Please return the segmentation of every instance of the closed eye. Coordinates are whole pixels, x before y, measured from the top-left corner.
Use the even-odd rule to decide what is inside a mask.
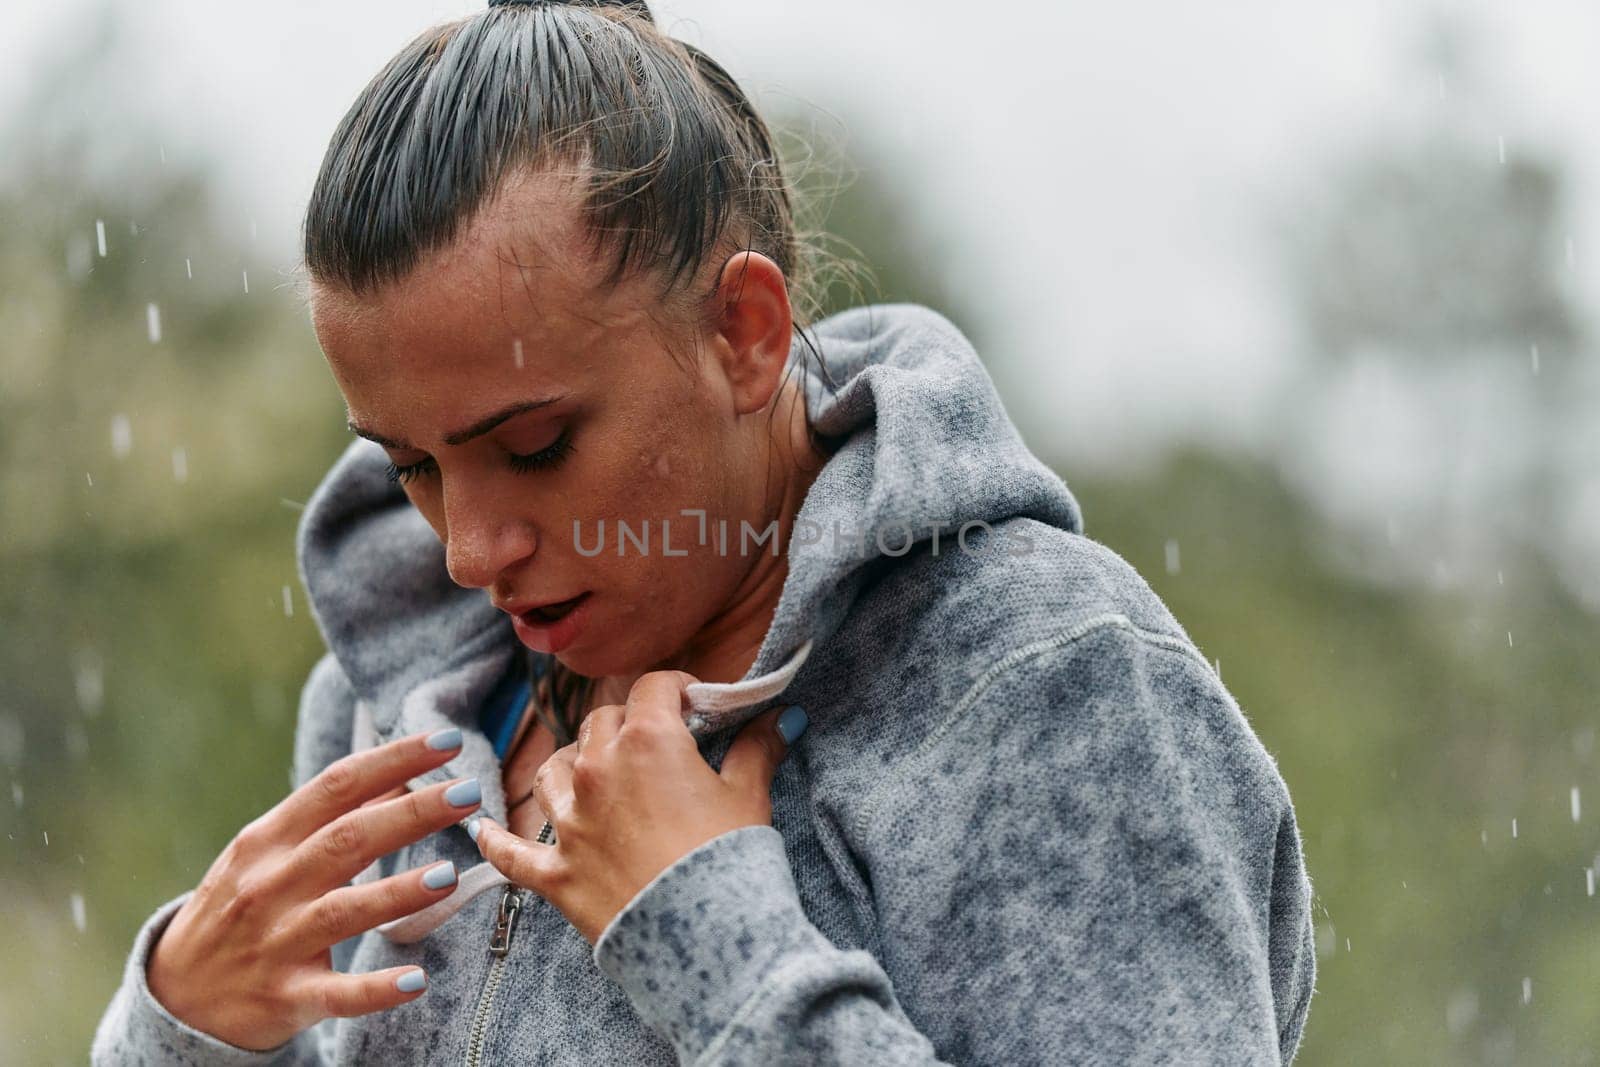
[[[538,452],[525,455],[509,454],[507,458],[512,468],[519,473],[527,473],[560,465],[573,450],[571,430],[564,430],[560,436],[550,445]],[[390,462],[385,473],[388,481],[406,483],[417,477],[437,473],[437,464],[431,456],[415,463],[401,466]]]

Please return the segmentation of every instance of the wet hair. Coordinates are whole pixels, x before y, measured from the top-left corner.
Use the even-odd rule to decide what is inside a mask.
[[[728,72],[699,48],[661,32],[644,1],[492,2],[485,10],[428,29],[410,41],[365,87],[335,129],[311,193],[303,225],[304,273],[317,283],[363,296],[406,277],[428,253],[446,247],[512,175],[526,171],[570,173],[584,185],[580,208],[592,254],[611,258],[606,287],[636,276],[654,280],[662,314],[695,339],[728,258],[741,249],[763,253],[785,273],[798,337],[833,386],[808,327],[821,306],[815,262],[823,253],[795,228],[795,191],[786,181],[769,127]],[[589,683],[552,660],[546,688],[563,719],[545,719],[560,744],[569,744],[588,700]],[[814,445],[826,453],[833,444],[818,436],[805,415]]]

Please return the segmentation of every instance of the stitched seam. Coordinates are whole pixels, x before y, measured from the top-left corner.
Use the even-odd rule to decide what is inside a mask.
[[[966,711],[982,697],[1002,675],[1021,664],[1042,654],[1068,646],[1095,632],[1112,627],[1123,629],[1148,643],[1169,651],[1182,653],[1209,671],[1214,671],[1210,663],[1189,644],[1181,639],[1138,626],[1122,612],[1107,612],[1085,619],[1068,629],[1013,650],[1002,657],[979,675],[948,715],[907,754],[905,759],[913,759],[962,719]],[[870,790],[859,810],[857,833],[862,825],[869,825],[877,813],[879,791],[875,788]],[[886,785],[894,779],[884,779]]]

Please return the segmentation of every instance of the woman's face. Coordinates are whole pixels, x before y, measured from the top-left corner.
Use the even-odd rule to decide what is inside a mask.
[[[793,326],[781,271],[757,255],[746,266],[737,312],[715,320],[700,332],[701,355],[675,358],[660,330],[642,310],[651,298],[647,282],[631,280],[609,293],[598,286],[606,264],[586,259],[567,187],[544,175],[526,175],[507,183],[500,197],[466,225],[452,246],[423,260],[405,279],[365,298],[316,284],[311,289],[312,321],[357,432],[383,445],[410,499],[445,545],[449,574],[461,586],[484,588],[501,607],[551,603],[587,594],[570,623],[518,634],[579,673],[595,677],[643,671],[670,660],[735,600],[755,569],[774,566],[770,544],[738,551],[740,520],[760,531],[770,519],[766,403],[778,385]],[[683,509],[703,509],[711,534],[700,544],[701,522]],[[717,521],[726,518],[727,551],[718,550]],[[618,521],[626,522],[637,540],[620,539]],[[648,521],[648,550],[639,548]]]

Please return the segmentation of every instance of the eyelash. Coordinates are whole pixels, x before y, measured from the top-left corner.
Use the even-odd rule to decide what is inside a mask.
[[[571,434],[565,430],[552,444],[539,452],[527,455],[511,455],[509,459],[513,469],[519,473],[528,473],[535,470],[553,467],[561,463],[572,451]],[[406,482],[437,470],[433,458],[429,458],[402,467],[390,462],[386,471],[386,477],[389,482]]]

